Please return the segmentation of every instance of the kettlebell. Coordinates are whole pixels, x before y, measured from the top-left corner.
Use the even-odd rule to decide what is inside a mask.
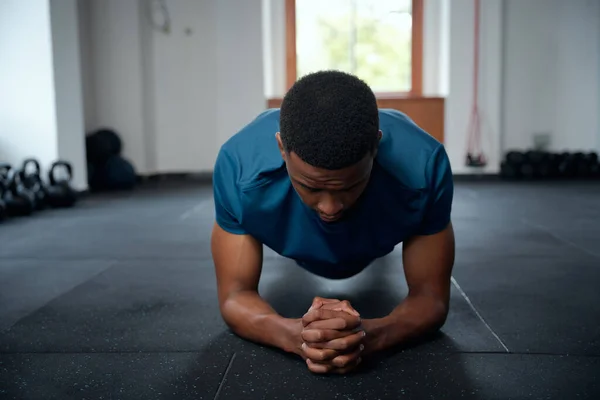
[[[25,188],[20,180],[19,175],[9,164],[0,164],[0,179],[2,182],[2,198],[6,205],[6,211],[9,216],[27,216],[32,214],[35,208],[35,196]]]
[[[58,160],[52,164],[48,174],[49,186],[46,187],[47,202],[51,207],[60,208],[66,208],[74,206],[77,201],[77,192],[72,188],[70,183],[72,179],[72,168],[71,164],[63,160]],[[56,174],[59,169],[64,169],[68,177],[66,178],[59,179]]]
[[[41,177],[41,170],[39,162],[35,159],[31,158],[25,160],[19,173],[20,180],[26,189],[34,194],[37,211],[46,208],[46,189]],[[29,167],[31,164],[33,167],[33,172]]]

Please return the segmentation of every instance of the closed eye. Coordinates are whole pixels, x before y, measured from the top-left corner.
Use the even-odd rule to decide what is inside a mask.
[[[316,188],[308,186],[300,182],[296,181],[298,185],[302,187],[306,190],[312,193],[316,193],[325,190],[325,189],[320,188]],[[332,191],[343,192],[351,192],[363,183],[364,182],[360,181],[353,185],[352,186],[336,190],[332,190]]]
[[[311,187],[304,184],[294,179],[294,181],[297,185],[310,192],[318,192],[322,190],[323,189]]]
[[[360,181],[351,186],[343,189],[341,191],[345,192],[349,192],[355,189],[361,185],[362,185],[364,181]]]

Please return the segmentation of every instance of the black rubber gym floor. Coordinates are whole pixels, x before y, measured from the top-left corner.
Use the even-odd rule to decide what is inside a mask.
[[[0,225],[0,399],[400,399],[446,398],[507,399],[600,399],[600,183],[517,184],[476,182],[457,183],[453,217],[458,241],[450,316],[440,335],[398,352],[366,362],[357,373],[347,376],[313,376],[300,359],[246,342],[228,332],[218,313],[214,274],[209,251],[209,236],[214,216],[210,187],[145,187],[131,193],[88,197],[76,209],[49,211]],[[314,295],[347,297],[366,316],[384,315],[406,295],[406,286],[400,264],[401,254],[400,250],[347,281],[329,281],[306,274],[292,263],[267,250],[260,291],[285,316],[303,315]]]

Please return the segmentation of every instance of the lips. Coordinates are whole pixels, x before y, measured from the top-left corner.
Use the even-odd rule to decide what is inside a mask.
[[[339,220],[341,216],[341,213],[340,213],[336,215],[331,217],[322,215],[320,215],[320,217],[323,221],[328,222],[333,222]]]

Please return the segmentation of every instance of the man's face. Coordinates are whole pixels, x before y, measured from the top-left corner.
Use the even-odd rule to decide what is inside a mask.
[[[327,170],[314,167],[306,163],[295,153],[287,153],[284,149],[278,133],[277,137],[281,153],[286,163],[287,170],[293,186],[303,202],[317,213],[324,222],[334,222],[342,218],[344,213],[354,205],[368,184],[375,154],[369,154],[359,162],[349,167],[337,170]]]

